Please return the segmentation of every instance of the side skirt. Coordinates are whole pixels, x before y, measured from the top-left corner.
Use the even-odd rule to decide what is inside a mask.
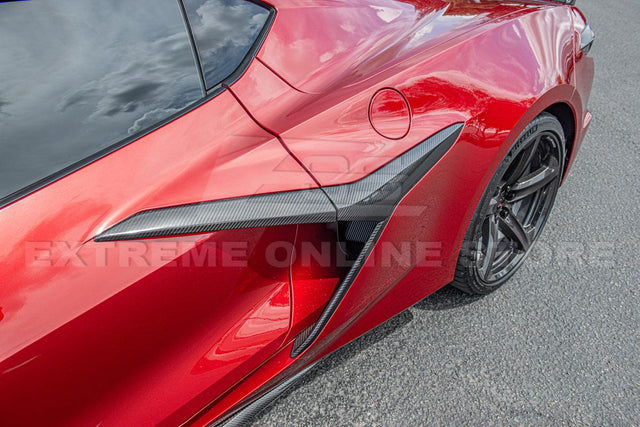
[[[252,401],[246,406],[225,420],[213,422],[209,427],[219,426],[230,427],[244,427],[250,424],[253,419],[254,419],[297,382],[316,365],[313,364],[299,372],[292,377],[282,382]]]

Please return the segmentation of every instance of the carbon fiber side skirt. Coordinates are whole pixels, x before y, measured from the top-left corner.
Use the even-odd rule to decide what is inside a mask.
[[[247,405],[239,410],[229,418],[220,422],[214,422],[207,427],[221,426],[228,427],[241,427],[250,425],[253,420],[279,397],[288,390],[307,373],[312,370],[315,365],[315,363],[299,372],[292,377],[282,382],[258,397]]]

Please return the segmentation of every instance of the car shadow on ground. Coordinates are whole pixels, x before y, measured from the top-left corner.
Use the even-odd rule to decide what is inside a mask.
[[[437,311],[453,309],[473,303],[483,298],[483,295],[469,295],[451,286],[445,286],[445,287],[427,297],[413,306],[413,308],[431,311]]]

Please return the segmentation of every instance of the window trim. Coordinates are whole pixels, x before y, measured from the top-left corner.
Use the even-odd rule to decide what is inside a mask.
[[[189,40],[190,43],[190,47],[199,78],[201,90],[204,97],[207,95],[206,84],[203,71],[202,65],[200,60],[200,56],[198,52],[196,47],[195,38],[191,27],[183,0],[177,0],[178,5]]]
[[[226,87],[231,85],[242,76],[261,48],[272,26],[276,13],[275,8],[271,5],[258,0],[245,0],[264,7],[268,10],[269,15],[262,30],[236,70],[221,82],[207,91],[201,66],[190,24],[184,13],[182,0],[177,0],[180,8],[192,50],[197,58],[194,65],[199,76],[201,87],[203,91],[203,96],[176,113],[157,123],[115,143],[62,169],[47,176],[8,195],[0,198],[0,210],[4,208],[85,167],[130,144],[152,133],[193,110],[208,102],[226,90]]]
[[[261,31],[243,59],[236,69],[225,80],[219,84],[223,87],[228,87],[235,83],[246,71],[252,61],[256,58],[259,51],[263,45],[276,17],[276,11],[275,7],[265,2],[258,0],[246,0],[252,3],[265,7],[268,11],[269,15]],[[214,91],[217,86],[214,86],[210,91],[210,92]]]
[[[276,12],[275,8],[271,5],[260,0],[243,0],[248,3],[252,3],[265,9],[269,13],[263,27],[239,64],[234,71],[233,71],[220,82],[208,89],[208,93],[215,91],[220,86],[226,87],[230,86],[242,76],[248,67],[250,63],[256,56],[259,50],[262,46],[271,27],[275,18]],[[194,51],[197,58],[196,62],[200,68],[200,74],[203,87],[207,92],[205,75],[195,37],[193,33],[186,9],[184,5],[184,0],[178,0],[183,11],[185,21],[189,28],[189,33]]]

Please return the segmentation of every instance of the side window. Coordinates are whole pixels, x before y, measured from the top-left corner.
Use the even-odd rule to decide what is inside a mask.
[[[184,0],[183,2],[194,37],[203,71],[205,82],[208,90],[217,85],[232,74],[241,64],[252,48],[269,19],[270,11],[264,7],[247,0]]]
[[[130,138],[177,113],[203,96],[198,73],[180,6],[176,0],[32,0],[17,2],[0,2],[0,202],[4,204],[21,191],[77,163]]]

